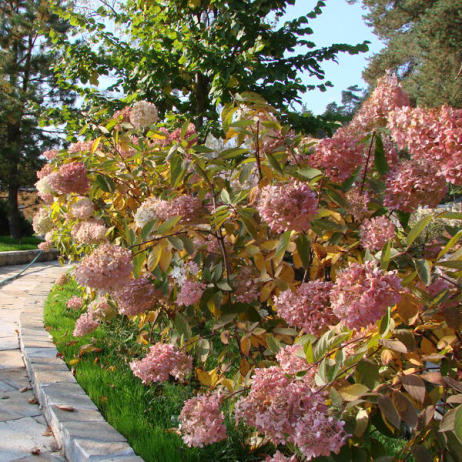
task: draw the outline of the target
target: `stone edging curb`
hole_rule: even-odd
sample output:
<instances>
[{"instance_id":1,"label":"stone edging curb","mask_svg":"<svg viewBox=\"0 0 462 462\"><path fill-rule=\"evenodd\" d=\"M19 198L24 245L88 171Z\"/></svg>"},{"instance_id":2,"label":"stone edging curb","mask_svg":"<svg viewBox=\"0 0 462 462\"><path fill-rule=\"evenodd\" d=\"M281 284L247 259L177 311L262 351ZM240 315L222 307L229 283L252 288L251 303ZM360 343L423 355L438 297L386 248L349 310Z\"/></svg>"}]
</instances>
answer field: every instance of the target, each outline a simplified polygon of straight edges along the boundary
<instances>
[{"instance_id":1,"label":"stone edging curb","mask_svg":"<svg viewBox=\"0 0 462 462\"><path fill-rule=\"evenodd\" d=\"M26 263L30 263L38 254L41 251L37 249L31 249L33 250L11 251L0 252L0 266L12 265L16 265ZM41 262L46 261L56 260L59 254L57 250L55 249L49 251L43 252L40 256L37 261Z\"/></svg>"},{"instance_id":2,"label":"stone edging curb","mask_svg":"<svg viewBox=\"0 0 462 462\"><path fill-rule=\"evenodd\" d=\"M105 421L97 408L77 382L65 363L57 356L58 352L43 324L43 302L24 307L21 313L19 330L20 344L26 366L34 391L46 420L52 431L66 458L70 462L143 462L142 458L136 456L124 437Z\"/></svg>"}]
</instances>

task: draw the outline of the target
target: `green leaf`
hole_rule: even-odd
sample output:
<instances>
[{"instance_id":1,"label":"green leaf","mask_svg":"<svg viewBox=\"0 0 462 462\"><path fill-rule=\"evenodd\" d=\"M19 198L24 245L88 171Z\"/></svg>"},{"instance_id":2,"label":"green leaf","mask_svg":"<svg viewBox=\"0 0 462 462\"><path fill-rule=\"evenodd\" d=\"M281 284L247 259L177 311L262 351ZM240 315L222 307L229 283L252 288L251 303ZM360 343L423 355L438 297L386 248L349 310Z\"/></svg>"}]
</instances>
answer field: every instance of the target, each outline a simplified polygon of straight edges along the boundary
<instances>
[{"instance_id":1,"label":"green leaf","mask_svg":"<svg viewBox=\"0 0 462 462\"><path fill-rule=\"evenodd\" d=\"M242 148L230 148L232 149L227 149L219 153L219 158L222 159L229 159L234 158L240 156L249 152L248 149Z\"/></svg>"},{"instance_id":2,"label":"green leaf","mask_svg":"<svg viewBox=\"0 0 462 462\"><path fill-rule=\"evenodd\" d=\"M410 231L407 236L406 241L408 246L410 246L419 236L424 230L433 218L433 214L430 214L422 219L414 225L414 226Z\"/></svg>"},{"instance_id":3,"label":"green leaf","mask_svg":"<svg viewBox=\"0 0 462 462\"><path fill-rule=\"evenodd\" d=\"M447 261L440 261L436 263L437 266L441 266L454 269L462 270L462 261L460 260L449 260Z\"/></svg>"},{"instance_id":4,"label":"green leaf","mask_svg":"<svg viewBox=\"0 0 462 462\"><path fill-rule=\"evenodd\" d=\"M390 329L391 311L390 307L388 307L387 311L379 322L379 332L382 337L385 337Z\"/></svg>"},{"instance_id":5,"label":"green leaf","mask_svg":"<svg viewBox=\"0 0 462 462\"><path fill-rule=\"evenodd\" d=\"M242 222L250 235L254 238L256 239L258 237L257 234L257 229L255 220L254 220L251 212L245 209L239 209L238 212Z\"/></svg>"},{"instance_id":6,"label":"green leaf","mask_svg":"<svg viewBox=\"0 0 462 462\"><path fill-rule=\"evenodd\" d=\"M305 234L300 234L295 241L299 256L302 261L304 267L306 268L309 266L310 260L310 242L308 238L307 238Z\"/></svg>"},{"instance_id":7,"label":"green leaf","mask_svg":"<svg viewBox=\"0 0 462 462\"><path fill-rule=\"evenodd\" d=\"M192 336L192 330L185 316L184 317L181 313L177 312L175 316L174 324L176 329L180 335L183 335L186 340L190 339Z\"/></svg>"},{"instance_id":8,"label":"green leaf","mask_svg":"<svg viewBox=\"0 0 462 462\"><path fill-rule=\"evenodd\" d=\"M380 382L379 368L377 364L372 361L368 359L362 359L358 364L355 371L356 381L366 386L372 391Z\"/></svg>"},{"instance_id":9,"label":"green leaf","mask_svg":"<svg viewBox=\"0 0 462 462\"><path fill-rule=\"evenodd\" d=\"M272 168L278 172L278 173L283 174L283 170L279 163L273 155L269 153L266 153L267 158Z\"/></svg>"},{"instance_id":10,"label":"green leaf","mask_svg":"<svg viewBox=\"0 0 462 462\"><path fill-rule=\"evenodd\" d=\"M283 346L282 345L273 335L267 333L266 335L266 339L267 345L271 352L275 354L277 354Z\"/></svg>"},{"instance_id":11,"label":"green leaf","mask_svg":"<svg viewBox=\"0 0 462 462\"><path fill-rule=\"evenodd\" d=\"M382 270L386 271L388 268L390 260L391 254L391 243L389 240L384 246L382 250L380 261L380 266Z\"/></svg>"},{"instance_id":12,"label":"green leaf","mask_svg":"<svg viewBox=\"0 0 462 462\"><path fill-rule=\"evenodd\" d=\"M96 182L98 185L103 191L112 193L115 189L115 186L113 180L109 177L105 175L103 175L97 174L95 178Z\"/></svg>"},{"instance_id":13,"label":"green leaf","mask_svg":"<svg viewBox=\"0 0 462 462\"><path fill-rule=\"evenodd\" d=\"M462 238L462 230L460 230L451 238L445 246L439 253L437 257L437 261L438 260L443 256L450 250L451 250L456 243Z\"/></svg>"},{"instance_id":14,"label":"green leaf","mask_svg":"<svg viewBox=\"0 0 462 462\"><path fill-rule=\"evenodd\" d=\"M413 261L417 272L420 278L425 284L428 287L431 283L431 271L432 267L430 262L427 260L421 259L417 259Z\"/></svg>"},{"instance_id":15,"label":"green leaf","mask_svg":"<svg viewBox=\"0 0 462 462\"><path fill-rule=\"evenodd\" d=\"M220 195L221 200L225 203L227 204L231 204L232 202L229 193L226 189L222 189Z\"/></svg>"},{"instance_id":16,"label":"green leaf","mask_svg":"<svg viewBox=\"0 0 462 462\"><path fill-rule=\"evenodd\" d=\"M141 240L144 241L145 241L150 234L157 222L157 220L151 220L144 225L141 232Z\"/></svg>"},{"instance_id":17,"label":"green leaf","mask_svg":"<svg viewBox=\"0 0 462 462\"><path fill-rule=\"evenodd\" d=\"M182 251L184 247L183 246L183 241L178 237L174 236L170 236L166 238L168 239L168 240L174 248L180 251Z\"/></svg>"},{"instance_id":18,"label":"green leaf","mask_svg":"<svg viewBox=\"0 0 462 462\"><path fill-rule=\"evenodd\" d=\"M297 171L298 174L310 180L322 175L323 173L322 171L317 169L308 167L303 167L305 168L299 168Z\"/></svg>"},{"instance_id":19,"label":"green leaf","mask_svg":"<svg viewBox=\"0 0 462 462\"><path fill-rule=\"evenodd\" d=\"M168 219L160 225L157 231L158 234L163 234L169 231L180 221L181 217L182 216L175 216Z\"/></svg>"},{"instance_id":20,"label":"green leaf","mask_svg":"<svg viewBox=\"0 0 462 462\"><path fill-rule=\"evenodd\" d=\"M384 149L383 143L380 135L376 134L375 137L375 152L374 163L377 170L381 176L382 176L389 172L390 168L389 168L385 154Z\"/></svg>"},{"instance_id":21,"label":"green leaf","mask_svg":"<svg viewBox=\"0 0 462 462\"><path fill-rule=\"evenodd\" d=\"M287 248L290 241L291 231L292 230L288 230L283 233L280 238L278 243L274 257L276 259L282 258Z\"/></svg>"},{"instance_id":22,"label":"green leaf","mask_svg":"<svg viewBox=\"0 0 462 462\"><path fill-rule=\"evenodd\" d=\"M313 347L311 342L309 342L305 344L304 349L306 360L309 364L311 364L315 362L315 360L313 352Z\"/></svg>"},{"instance_id":23,"label":"green leaf","mask_svg":"<svg viewBox=\"0 0 462 462\"><path fill-rule=\"evenodd\" d=\"M141 268L146 258L146 252L139 252L133 259L133 272L136 279L140 274Z\"/></svg>"}]
</instances>

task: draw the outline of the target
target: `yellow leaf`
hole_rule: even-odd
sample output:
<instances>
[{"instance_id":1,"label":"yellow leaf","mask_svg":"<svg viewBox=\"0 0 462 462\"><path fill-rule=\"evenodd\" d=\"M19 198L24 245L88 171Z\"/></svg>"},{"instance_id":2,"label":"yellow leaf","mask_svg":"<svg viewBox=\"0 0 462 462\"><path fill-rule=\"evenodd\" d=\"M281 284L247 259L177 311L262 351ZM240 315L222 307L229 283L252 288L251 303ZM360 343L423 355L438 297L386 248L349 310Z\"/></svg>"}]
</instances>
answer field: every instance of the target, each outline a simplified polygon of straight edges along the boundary
<instances>
[{"instance_id":1,"label":"yellow leaf","mask_svg":"<svg viewBox=\"0 0 462 462\"><path fill-rule=\"evenodd\" d=\"M163 246L159 244L158 243L151 251L148 256L147 262L148 268L149 271L153 271L157 266L159 263L162 254Z\"/></svg>"},{"instance_id":2,"label":"yellow leaf","mask_svg":"<svg viewBox=\"0 0 462 462\"><path fill-rule=\"evenodd\" d=\"M169 266L172 258L172 253L170 249L165 249L162 253L161 257L159 261L159 266L165 274L166 271L167 272Z\"/></svg>"},{"instance_id":3,"label":"yellow leaf","mask_svg":"<svg viewBox=\"0 0 462 462\"><path fill-rule=\"evenodd\" d=\"M251 343L249 336L245 336L241 338L240 343L240 349L243 355L248 356L250 351Z\"/></svg>"},{"instance_id":4,"label":"yellow leaf","mask_svg":"<svg viewBox=\"0 0 462 462\"><path fill-rule=\"evenodd\" d=\"M272 280L264 285L260 293L260 301L263 302L269 299L270 296L274 288L274 283Z\"/></svg>"},{"instance_id":5,"label":"yellow leaf","mask_svg":"<svg viewBox=\"0 0 462 462\"><path fill-rule=\"evenodd\" d=\"M199 368L196 368L196 373L197 377L201 384L212 388L217 384L218 380L217 370L216 368L210 371L205 371Z\"/></svg>"},{"instance_id":6,"label":"yellow leaf","mask_svg":"<svg viewBox=\"0 0 462 462\"><path fill-rule=\"evenodd\" d=\"M343 388L339 390L339 392L342 397L345 401L353 401L359 398L360 397L370 389L364 385L359 383L355 383L355 384L350 385Z\"/></svg>"},{"instance_id":7,"label":"yellow leaf","mask_svg":"<svg viewBox=\"0 0 462 462\"><path fill-rule=\"evenodd\" d=\"M69 361L69 365L72 366L73 366L77 365L80 361L80 360L76 358L77 359L73 359Z\"/></svg>"},{"instance_id":8,"label":"yellow leaf","mask_svg":"<svg viewBox=\"0 0 462 462\"><path fill-rule=\"evenodd\" d=\"M138 344L147 344L149 343L147 339L149 333L147 332L149 331L144 330L138 335L136 340Z\"/></svg>"},{"instance_id":9,"label":"yellow leaf","mask_svg":"<svg viewBox=\"0 0 462 462\"><path fill-rule=\"evenodd\" d=\"M227 391L233 392L234 390L234 385L233 381L227 378L221 378L218 383L223 385L224 386L229 390Z\"/></svg>"}]
</instances>

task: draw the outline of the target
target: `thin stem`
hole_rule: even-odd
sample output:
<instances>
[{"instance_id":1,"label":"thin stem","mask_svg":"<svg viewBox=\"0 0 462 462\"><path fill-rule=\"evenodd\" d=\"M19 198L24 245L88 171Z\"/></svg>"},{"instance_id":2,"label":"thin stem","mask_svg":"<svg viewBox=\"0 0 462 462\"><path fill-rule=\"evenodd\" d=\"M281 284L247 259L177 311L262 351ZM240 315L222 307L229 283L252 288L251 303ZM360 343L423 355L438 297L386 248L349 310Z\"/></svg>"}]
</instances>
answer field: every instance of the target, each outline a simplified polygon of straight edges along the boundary
<instances>
[{"instance_id":1,"label":"thin stem","mask_svg":"<svg viewBox=\"0 0 462 462\"><path fill-rule=\"evenodd\" d=\"M230 280L231 270L229 261L222 232L222 226L220 226L216 234L214 234L218 241L221 251L226 270L226 279L228 284L230 284ZM207 174L198 163L196 163L197 169L198 167L203 176L206 180L211 190L213 207L214 211L216 210L217 206L217 201L215 189L213 184L209 179Z\"/></svg>"},{"instance_id":2,"label":"thin stem","mask_svg":"<svg viewBox=\"0 0 462 462\"><path fill-rule=\"evenodd\" d=\"M259 182L261 181L263 177L262 173L261 164L260 154L259 135L260 121L257 121L257 125L255 139L255 154L259 178Z\"/></svg>"},{"instance_id":3,"label":"thin stem","mask_svg":"<svg viewBox=\"0 0 462 462\"><path fill-rule=\"evenodd\" d=\"M364 191L364 187L367 173L368 168L371 155L372 151L372 147L375 139L376 134L375 130L372 134L371 141L369 147L367 159L364 173L360 189L360 194L362 195Z\"/></svg>"}]
</instances>

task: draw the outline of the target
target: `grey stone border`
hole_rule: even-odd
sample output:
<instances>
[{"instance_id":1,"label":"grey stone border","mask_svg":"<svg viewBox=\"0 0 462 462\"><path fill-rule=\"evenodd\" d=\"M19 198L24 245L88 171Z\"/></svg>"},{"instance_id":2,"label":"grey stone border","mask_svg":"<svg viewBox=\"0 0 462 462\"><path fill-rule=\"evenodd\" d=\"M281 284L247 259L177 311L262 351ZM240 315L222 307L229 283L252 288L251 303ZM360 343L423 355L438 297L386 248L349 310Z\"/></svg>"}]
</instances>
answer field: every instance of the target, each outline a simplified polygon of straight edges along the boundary
<instances>
[{"instance_id":1,"label":"grey stone border","mask_svg":"<svg viewBox=\"0 0 462 462\"><path fill-rule=\"evenodd\" d=\"M0 266L12 265L16 265L20 264L29 263L39 254L40 250L36 249L31 250L11 251L0 252ZM39 262L55 260L58 258L59 252L55 249L49 251L43 252L40 256L37 261Z\"/></svg>"},{"instance_id":2,"label":"grey stone border","mask_svg":"<svg viewBox=\"0 0 462 462\"><path fill-rule=\"evenodd\" d=\"M19 329L20 347L23 353L26 366L34 391L46 420L63 452L69 462L143 462L142 458L136 455L123 436L105 421L97 408L77 382L65 363L58 356L58 352L49 334L44 328L43 318L44 298L40 298L24 307L20 315L20 324Z\"/></svg>"}]
</instances>

